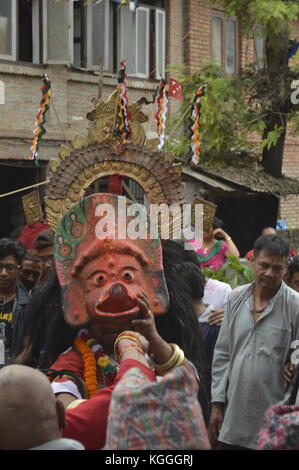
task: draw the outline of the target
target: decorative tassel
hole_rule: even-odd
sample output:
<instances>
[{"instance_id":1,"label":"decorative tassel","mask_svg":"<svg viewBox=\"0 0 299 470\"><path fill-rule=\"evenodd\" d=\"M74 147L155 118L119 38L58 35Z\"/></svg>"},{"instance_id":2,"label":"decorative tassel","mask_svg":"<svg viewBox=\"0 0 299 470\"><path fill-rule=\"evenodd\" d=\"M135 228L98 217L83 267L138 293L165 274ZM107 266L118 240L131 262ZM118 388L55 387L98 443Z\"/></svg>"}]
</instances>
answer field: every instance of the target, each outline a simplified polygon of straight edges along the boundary
<instances>
[{"instance_id":1,"label":"decorative tassel","mask_svg":"<svg viewBox=\"0 0 299 470\"><path fill-rule=\"evenodd\" d=\"M190 144L191 152L191 159L192 163L196 165L200 163L201 159L201 152L200 129L201 103L201 99L203 95L204 97L205 91L205 86L200 86L196 92L195 99L194 97L193 104L191 114L191 125L190 129L191 135L191 146Z\"/></svg>"},{"instance_id":2,"label":"decorative tassel","mask_svg":"<svg viewBox=\"0 0 299 470\"><path fill-rule=\"evenodd\" d=\"M49 108L50 99L51 93L51 84L49 79L46 74L42 76L43 84L41 89L43 97L40 103L40 107L38 113L36 117L35 128L33 132L34 137L31 148L31 152L28 158L37 162L38 158L38 149L43 136L46 132L45 125L46 121L45 116Z\"/></svg>"},{"instance_id":3,"label":"decorative tassel","mask_svg":"<svg viewBox=\"0 0 299 470\"><path fill-rule=\"evenodd\" d=\"M121 60L118 81L118 93L117 104L116 121L116 125L114 131L114 136L120 137L123 144L127 143L129 137L131 132L130 125L130 118L131 116L129 111L128 104L126 80L126 69L125 62Z\"/></svg>"},{"instance_id":4,"label":"decorative tassel","mask_svg":"<svg viewBox=\"0 0 299 470\"><path fill-rule=\"evenodd\" d=\"M165 128L167 111L168 99L166 93L166 82L163 78L160 83L157 102L158 104L158 110L156 114L155 113L155 118L157 121L157 133L159 137L160 141L158 148L159 151L162 151L163 148L165 143Z\"/></svg>"}]
</instances>

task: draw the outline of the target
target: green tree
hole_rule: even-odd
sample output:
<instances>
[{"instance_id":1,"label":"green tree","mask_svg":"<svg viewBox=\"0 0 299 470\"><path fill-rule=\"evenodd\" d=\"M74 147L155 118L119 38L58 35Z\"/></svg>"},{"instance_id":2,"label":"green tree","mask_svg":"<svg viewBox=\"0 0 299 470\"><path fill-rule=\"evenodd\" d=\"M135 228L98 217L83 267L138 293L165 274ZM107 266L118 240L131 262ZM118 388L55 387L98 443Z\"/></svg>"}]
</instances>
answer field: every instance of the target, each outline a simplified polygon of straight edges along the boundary
<instances>
[{"instance_id":1,"label":"green tree","mask_svg":"<svg viewBox=\"0 0 299 470\"><path fill-rule=\"evenodd\" d=\"M184 160L189 151L190 139L188 133L189 122L191 111L190 105L194 98L195 90L205 83L207 92L202 99L202 107L200 135L203 151L204 160L206 165L212 164L217 160L219 164L225 165L249 153L261 151L260 147L256 149L256 144L252 142L252 133L257 131L260 135L264 128L260 107L248 102L248 95L250 91L251 79L247 77L235 75L227 76L220 67L210 64L205 64L198 73L190 75L181 68L176 70L177 77L183 83L183 100L182 105L178 112L171 117L168 123L168 133L170 137L167 142L167 149L173 151L176 156ZM173 137L182 122L186 130L181 136Z\"/></svg>"},{"instance_id":2,"label":"green tree","mask_svg":"<svg viewBox=\"0 0 299 470\"><path fill-rule=\"evenodd\" d=\"M231 159L234 155L257 151L262 152L262 163L266 171L274 176L281 176L282 161L287 125L292 120L295 131L299 126L298 106L291 103L291 82L299 77L298 69L289 67L288 54L291 38L291 24L298 18L299 10L299 0L206 0L207 4L223 9L228 16L237 16L239 20L243 37L247 35L253 37L254 30L258 25L266 45L265 60L262 69L254 64L250 65L237 76L228 77L215 68L203 67L201 72L192 77L183 79L188 89L185 95L185 101L181 114L190 102L189 94L192 85L202 85L205 81L208 85L208 95L202 99L205 111L202 116L203 132L203 146L207 158L213 157L226 159L229 154ZM260 150L252 144L252 132L257 132L261 139ZM182 143L178 147L178 154L183 155L183 147ZM175 144L170 141L169 145L175 152ZM215 106L214 112L211 106Z\"/></svg>"}]
</instances>

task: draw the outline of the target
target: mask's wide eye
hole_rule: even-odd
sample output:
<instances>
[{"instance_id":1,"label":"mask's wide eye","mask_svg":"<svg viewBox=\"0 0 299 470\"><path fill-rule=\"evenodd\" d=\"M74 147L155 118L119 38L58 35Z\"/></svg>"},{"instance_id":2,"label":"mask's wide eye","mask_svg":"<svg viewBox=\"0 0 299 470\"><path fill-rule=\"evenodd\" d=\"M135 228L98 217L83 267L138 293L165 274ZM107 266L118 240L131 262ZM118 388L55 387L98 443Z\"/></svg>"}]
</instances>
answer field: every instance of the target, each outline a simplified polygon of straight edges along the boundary
<instances>
[{"instance_id":1,"label":"mask's wide eye","mask_svg":"<svg viewBox=\"0 0 299 470\"><path fill-rule=\"evenodd\" d=\"M124 280L129 281L133 279L133 277L131 273L129 272L125 272L123 275Z\"/></svg>"},{"instance_id":2,"label":"mask's wide eye","mask_svg":"<svg viewBox=\"0 0 299 470\"><path fill-rule=\"evenodd\" d=\"M101 274L97 276L96 279L97 284L100 285L104 283L105 281L105 276Z\"/></svg>"}]
</instances>

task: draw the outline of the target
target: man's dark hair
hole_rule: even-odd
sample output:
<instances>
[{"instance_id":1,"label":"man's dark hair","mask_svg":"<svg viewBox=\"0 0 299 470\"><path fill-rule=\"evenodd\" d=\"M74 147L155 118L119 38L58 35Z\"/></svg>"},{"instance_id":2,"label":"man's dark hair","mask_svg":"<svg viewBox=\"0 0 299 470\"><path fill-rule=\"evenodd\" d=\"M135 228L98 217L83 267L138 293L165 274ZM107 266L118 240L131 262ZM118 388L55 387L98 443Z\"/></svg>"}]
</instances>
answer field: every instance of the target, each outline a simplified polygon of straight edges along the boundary
<instances>
[{"instance_id":1,"label":"man's dark hair","mask_svg":"<svg viewBox=\"0 0 299 470\"><path fill-rule=\"evenodd\" d=\"M25 249L22 244L18 241L13 239L7 238L4 238L0 239L0 259L2 259L8 256L13 256L15 257L18 264L21 264L24 256L25 254Z\"/></svg>"},{"instance_id":2,"label":"man's dark hair","mask_svg":"<svg viewBox=\"0 0 299 470\"><path fill-rule=\"evenodd\" d=\"M212 223L212 228L215 229L222 228L223 224L223 221L220 219L216 217L214 217Z\"/></svg>"},{"instance_id":3,"label":"man's dark hair","mask_svg":"<svg viewBox=\"0 0 299 470\"><path fill-rule=\"evenodd\" d=\"M264 235L259 237L256 241L254 245L254 257L258 256L262 250L266 251L269 255L274 256L279 256L283 257L288 258L290 253L290 248L286 240L280 236L276 234L270 234L268 235Z\"/></svg>"},{"instance_id":4,"label":"man's dark hair","mask_svg":"<svg viewBox=\"0 0 299 470\"><path fill-rule=\"evenodd\" d=\"M196 254L194 250L185 250L184 242L171 240L167 240L162 242L163 258L163 267L167 269L168 265L172 265L175 263L180 263L189 262L193 263L197 266L199 265Z\"/></svg>"},{"instance_id":5,"label":"man's dark hair","mask_svg":"<svg viewBox=\"0 0 299 470\"><path fill-rule=\"evenodd\" d=\"M31 351L32 363L28 364L34 367L49 368L53 362L55 362L58 356L67 349L72 346L74 339L77 333L77 329L72 327L65 322L62 307L62 303L61 290L58 278L54 269L43 282L36 287L27 305L25 313L27 318L27 325L29 332L30 343L32 347Z\"/></svg>"},{"instance_id":6,"label":"man's dark hair","mask_svg":"<svg viewBox=\"0 0 299 470\"><path fill-rule=\"evenodd\" d=\"M288 275L289 280L291 280L293 274L297 272L299 272L299 255L293 257L290 262L288 266L287 277Z\"/></svg>"},{"instance_id":7,"label":"man's dark hair","mask_svg":"<svg viewBox=\"0 0 299 470\"><path fill-rule=\"evenodd\" d=\"M199 394L199 400L203 410L205 422L208 424L210 404L205 383L206 369L206 359L205 355L201 329L199 324L197 315L194 310L192 304L192 300L198 299L202 294L200 286L196 286L196 281L200 282L201 288L204 281L199 266L195 252L192 250L184 250L184 244L170 240L166 240L162 245L164 274L169 293L170 303L168 312L164 315L155 315L155 321L157 330L160 335L166 342L178 344L184 351L186 358L190 360L195 366L199 374L203 386ZM190 277L194 276L196 272L196 278L192 279L192 286L189 285ZM198 294L194 297L194 289L199 290Z\"/></svg>"},{"instance_id":8,"label":"man's dark hair","mask_svg":"<svg viewBox=\"0 0 299 470\"><path fill-rule=\"evenodd\" d=\"M178 277L182 283L181 288L184 292L190 299L195 300L201 301L204 296L205 281L205 277L201 270L199 266L191 262L185 262L173 266L176 272Z\"/></svg>"}]
</instances>

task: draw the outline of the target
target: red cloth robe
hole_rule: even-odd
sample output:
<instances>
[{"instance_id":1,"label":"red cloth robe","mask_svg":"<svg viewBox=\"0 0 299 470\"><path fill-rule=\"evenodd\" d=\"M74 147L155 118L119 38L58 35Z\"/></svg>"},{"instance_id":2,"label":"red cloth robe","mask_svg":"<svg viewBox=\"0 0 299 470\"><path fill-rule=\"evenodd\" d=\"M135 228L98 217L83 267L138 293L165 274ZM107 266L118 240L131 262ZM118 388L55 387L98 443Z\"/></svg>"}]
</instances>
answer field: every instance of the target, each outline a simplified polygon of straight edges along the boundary
<instances>
[{"instance_id":1,"label":"red cloth robe","mask_svg":"<svg viewBox=\"0 0 299 470\"><path fill-rule=\"evenodd\" d=\"M140 369L148 380L154 382L156 379L155 372L139 362L131 359L127 359L122 362L113 384L97 391L93 397L80 404L75 409L66 410L66 417L67 425L63 432L63 437L77 440L83 444L87 450L98 450L104 447L106 439L106 430L111 396L115 386L126 372L129 369L135 367ZM71 350L66 353L61 355L51 367L51 369L62 370L68 370L83 378L83 362L81 357L75 350Z\"/></svg>"}]
</instances>

